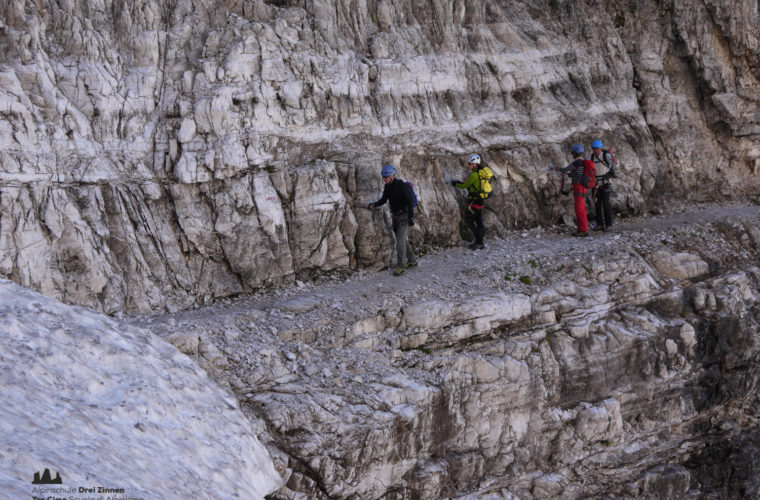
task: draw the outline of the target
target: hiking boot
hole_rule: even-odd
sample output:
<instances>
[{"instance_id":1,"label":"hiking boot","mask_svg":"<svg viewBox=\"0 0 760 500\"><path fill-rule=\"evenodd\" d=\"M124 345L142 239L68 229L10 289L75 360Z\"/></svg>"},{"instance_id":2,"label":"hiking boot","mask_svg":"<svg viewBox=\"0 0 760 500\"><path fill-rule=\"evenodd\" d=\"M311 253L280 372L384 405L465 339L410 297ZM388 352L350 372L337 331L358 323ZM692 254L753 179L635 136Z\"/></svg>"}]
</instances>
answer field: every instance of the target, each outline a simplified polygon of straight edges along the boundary
<instances>
[{"instance_id":1,"label":"hiking boot","mask_svg":"<svg viewBox=\"0 0 760 500\"><path fill-rule=\"evenodd\" d=\"M393 272L393 276L399 276L403 274L404 274L405 270L403 267L396 267Z\"/></svg>"},{"instance_id":2,"label":"hiking boot","mask_svg":"<svg viewBox=\"0 0 760 500\"><path fill-rule=\"evenodd\" d=\"M484 243L478 243L476 242L469 245L467 246L472 250L480 250L485 249Z\"/></svg>"},{"instance_id":3,"label":"hiking boot","mask_svg":"<svg viewBox=\"0 0 760 500\"><path fill-rule=\"evenodd\" d=\"M407 262L406 266L404 266L408 269L413 268L417 268L419 264L416 260L415 262Z\"/></svg>"},{"instance_id":4,"label":"hiking boot","mask_svg":"<svg viewBox=\"0 0 760 500\"><path fill-rule=\"evenodd\" d=\"M602 231L606 232L607 228L607 227L603 225L601 226L595 226L593 229L593 231Z\"/></svg>"},{"instance_id":5,"label":"hiking boot","mask_svg":"<svg viewBox=\"0 0 760 500\"><path fill-rule=\"evenodd\" d=\"M588 231L575 231L577 232L573 233L573 236L580 237L588 237Z\"/></svg>"}]
</instances>

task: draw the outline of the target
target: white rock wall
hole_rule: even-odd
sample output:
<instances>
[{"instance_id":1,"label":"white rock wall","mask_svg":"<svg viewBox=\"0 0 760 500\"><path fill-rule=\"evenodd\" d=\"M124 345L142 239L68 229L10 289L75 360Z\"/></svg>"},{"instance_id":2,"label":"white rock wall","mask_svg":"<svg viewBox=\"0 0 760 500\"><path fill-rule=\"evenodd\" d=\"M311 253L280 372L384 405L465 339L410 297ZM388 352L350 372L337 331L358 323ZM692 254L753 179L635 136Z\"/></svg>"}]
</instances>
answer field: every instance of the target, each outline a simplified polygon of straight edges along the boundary
<instances>
[{"instance_id":1,"label":"white rock wall","mask_svg":"<svg viewBox=\"0 0 760 500\"><path fill-rule=\"evenodd\" d=\"M601 138L626 164L615 183L615 210L633 213L680 198L692 200L756 193L760 166L758 98L758 24L756 2L745 0L728 9L718 2L619 3L434 1L225 1L34 2L6 1L0 25L0 275L58 298L109 312L171 310L280 282L354 266L380 267L389 263L389 236L381 218L359 208L381 192L378 170L383 162L394 162L422 195L414 240L447 245L459 240L461 214L449 180L463 176L462 159L473 150L483 154L499 177L485 213L489 232L560 221L569 209L557 195L559 180L546 167L567 162L569 144Z\"/></svg>"}]
</instances>

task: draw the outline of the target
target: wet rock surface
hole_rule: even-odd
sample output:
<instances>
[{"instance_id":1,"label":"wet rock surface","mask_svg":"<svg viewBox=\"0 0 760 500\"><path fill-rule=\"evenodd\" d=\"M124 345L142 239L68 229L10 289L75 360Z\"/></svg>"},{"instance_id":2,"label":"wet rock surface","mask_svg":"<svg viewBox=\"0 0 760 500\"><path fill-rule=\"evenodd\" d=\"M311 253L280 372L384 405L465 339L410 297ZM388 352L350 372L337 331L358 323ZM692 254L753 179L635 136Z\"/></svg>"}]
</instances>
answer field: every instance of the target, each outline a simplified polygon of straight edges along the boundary
<instances>
[{"instance_id":1,"label":"wet rock surface","mask_svg":"<svg viewBox=\"0 0 760 500\"><path fill-rule=\"evenodd\" d=\"M274 498L320 497L523 498L570 498L596 496L679 498L690 496L749 494L757 489L751 465L759 452L754 437L760 417L756 391L760 370L758 242L749 236L759 228L760 207L736 205L692 207L667 215L618 220L611 230L577 240L558 228L536 228L486 240L486 251L430 248L419 267L398 278L385 271L335 276L169 315L132 318L128 321L148 328L193 356L219 383L232 389L287 482Z\"/></svg>"}]
</instances>

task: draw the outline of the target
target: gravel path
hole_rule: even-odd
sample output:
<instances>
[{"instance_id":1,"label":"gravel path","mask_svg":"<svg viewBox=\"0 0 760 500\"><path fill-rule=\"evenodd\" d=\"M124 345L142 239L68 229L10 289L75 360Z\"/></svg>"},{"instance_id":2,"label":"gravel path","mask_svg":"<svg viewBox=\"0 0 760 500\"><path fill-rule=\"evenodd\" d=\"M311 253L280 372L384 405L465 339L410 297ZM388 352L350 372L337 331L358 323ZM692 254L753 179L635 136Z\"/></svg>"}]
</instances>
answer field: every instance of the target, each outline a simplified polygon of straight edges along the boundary
<instances>
[{"instance_id":1,"label":"gravel path","mask_svg":"<svg viewBox=\"0 0 760 500\"><path fill-rule=\"evenodd\" d=\"M678 241L702 240L709 246L709 231L721 230L746 218L760 218L760 206L744 204L681 207L672 213L621 219L609 232L592 232L589 238L570 237L568 229L555 226L509 232L505 238L486 238L487 250L474 252L464 247L430 249L421 257L420 266L399 277L392 276L390 270L376 271L359 270L346 274L327 275L311 282L296 281L295 285L286 288L267 290L172 314L124 318L127 322L147 327L159 334L176 331L184 325L219 323L241 315L265 324L273 334L314 328L313 347L331 347L338 336L357 321L390 309L397 311L407 305L430 300L453 300L470 295L485 295L499 291L529 293L561 276L563 267L583 264L593 260L589 255L629 252L646 252L661 244L678 247Z\"/></svg>"}]
</instances>

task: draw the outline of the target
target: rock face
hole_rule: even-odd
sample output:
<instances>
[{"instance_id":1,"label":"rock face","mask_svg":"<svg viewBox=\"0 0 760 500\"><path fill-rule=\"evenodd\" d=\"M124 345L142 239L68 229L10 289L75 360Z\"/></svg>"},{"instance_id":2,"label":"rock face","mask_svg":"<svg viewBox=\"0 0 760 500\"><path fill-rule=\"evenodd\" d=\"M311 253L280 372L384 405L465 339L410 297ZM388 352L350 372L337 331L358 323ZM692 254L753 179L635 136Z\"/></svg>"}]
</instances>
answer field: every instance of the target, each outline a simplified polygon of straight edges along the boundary
<instances>
[{"instance_id":1,"label":"rock face","mask_svg":"<svg viewBox=\"0 0 760 500\"><path fill-rule=\"evenodd\" d=\"M402 177L413 181L421 199L414 241L448 245L459 239L461 217L454 191L445 181L463 176L462 157L473 150L482 153L499 177L485 217L493 233L559 220L570 208L556 197L559 181L546 166L566 162L569 144L599 138L615 148L624 165L612 199L618 212L634 213L681 198L710 199L756 192L760 183L760 80L759 21L756 1L579 2L437 0L428 2L357 0L273 1L133 0L126 2L75 0L66 2L17 0L2 2L0 39L0 275L56 298L108 312L172 310L274 284L356 266L383 267L390 259L383 216L360 209L382 190L378 170L383 161L398 165Z\"/></svg>"},{"instance_id":2,"label":"rock face","mask_svg":"<svg viewBox=\"0 0 760 500\"><path fill-rule=\"evenodd\" d=\"M760 410L757 388L760 381L760 206L702 211L646 222L615 222L614 231L579 240L540 229L509 233L504 240L490 240L487 252L454 249L425 255L420 266L400 278L372 273L343 281L328 280L283 291L276 297L266 294L173 315L139 320L198 361L219 383L233 389L245 413L263 429L260 436L287 482L272 498L664 498L755 498L760 492L758 425Z\"/></svg>"},{"instance_id":3,"label":"rock face","mask_svg":"<svg viewBox=\"0 0 760 500\"><path fill-rule=\"evenodd\" d=\"M224 394L188 357L146 331L135 328L120 328L114 320L85 309L67 306L5 280L0 280L0 330L3 336L0 358L2 382L0 386L0 428L4 444L0 452L0 493L4 498L55 497L32 490L58 485L31 485L33 474L48 467L62 477L64 493L85 493L77 488L95 488L96 484L111 490L99 493L122 493L124 498L263 498L283 484L270 459L232 397Z\"/></svg>"}]
</instances>

